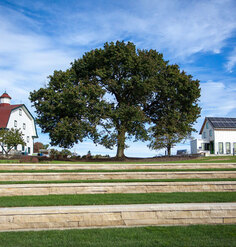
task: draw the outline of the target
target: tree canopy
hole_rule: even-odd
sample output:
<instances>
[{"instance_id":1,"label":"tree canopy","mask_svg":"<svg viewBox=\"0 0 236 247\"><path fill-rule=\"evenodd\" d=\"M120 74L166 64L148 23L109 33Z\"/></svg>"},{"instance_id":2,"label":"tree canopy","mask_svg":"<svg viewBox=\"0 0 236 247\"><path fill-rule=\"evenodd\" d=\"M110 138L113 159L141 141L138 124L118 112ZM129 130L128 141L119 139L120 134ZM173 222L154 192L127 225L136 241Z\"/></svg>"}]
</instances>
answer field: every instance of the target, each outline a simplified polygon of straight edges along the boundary
<instances>
[{"instance_id":1,"label":"tree canopy","mask_svg":"<svg viewBox=\"0 0 236 247\"><path fill-rule=\"evenodd\" d=\"M150 130L152 140L149 146L153 149L157 149L166 148L169 156L171 153L171 147L185 139L191 137L191 132L195 130L193 126L196 120L200 115L200 108L197 103L200 96L199 80L193 80L191 75L187 75L184 71L181 72L178 65L167 65L164 71L160 76L160 80L152 94L149 100L146 112L153 124Z\"/></svg>"},{"instance_id":2,"label":"tree canopy","mask_svg":"<svg viewBox=\"0 0 236 247\"><path fill-rule=\"evenodd\" d=\"M198 81L193 81L190 76L183 76L184 72L180 72L178 68L174 71L174 66L169 66L167 61L163 60L163 55L154 50L137 50L134 44L130 42L118 42L105 43L104 48L92 50L84 54L83 57L74 61L69 69L65 71L54 71L53 75L49 77L49 81L46 87L30 93L30 99L35 107L38 116L37 120L43 132L49 133L51 140L51 144L66 148L70 148L76 143L83 141L86 138L90 138L96 143L101 144L108 148L112 148L117 145L117 158L124 158L125 142L127 138L144 141L149 139L148 127L147 123L157 123L158 115L162 116L162 110L167 112L169 108L168 102L164 103L164 97L169 93L175 93L175 98L173 101L177 100L176 104L182 104L184 96L186 105L178 110L189 108L189 105L197 105L196 101L200 93L185 95L187 91L184 87L200 92ZM179 81L168 79L169 67L173 68L174 73L178 76ZM163 100L162 109L159 110L157 102L161 96ZM181 94L176 97L176 84L182 83L178 90ZM198 115L193 113L190 123L195 121ZM186 116L187 123L190 119ZM187 100L192 97L195 99ZM189 82L181 82L187 80Z\"/></svg>"}]
</instances>

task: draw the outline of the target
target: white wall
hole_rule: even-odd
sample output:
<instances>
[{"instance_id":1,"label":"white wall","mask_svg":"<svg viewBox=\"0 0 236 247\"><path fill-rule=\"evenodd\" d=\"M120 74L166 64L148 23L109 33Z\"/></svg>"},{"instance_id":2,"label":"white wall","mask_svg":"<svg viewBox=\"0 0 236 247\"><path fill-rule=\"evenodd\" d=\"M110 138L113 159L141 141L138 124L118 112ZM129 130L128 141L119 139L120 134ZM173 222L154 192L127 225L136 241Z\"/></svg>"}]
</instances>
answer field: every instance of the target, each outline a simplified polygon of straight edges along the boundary
<instances>
[{"instance_id":1,"label":"white wall","mask_svg":"<svg viewBox=\"0 0 236 247\"><path fill-rule=\"evenodd\" d=\"M215 130L215 153L219 152L219 147L218 143L221 142L223 142L223 150L225 155L226 153L226 142L230 142L231 144L231 155L233 152L233 143L236 143L236 130L228 131L221 131Z\"/></svg>"},{"instance_id":2,"label":"white wall","mask_svg":"<svg viewBox=\"0 0 236 247\"><path fill-rule=\"evenodd\" d=\"M26 144L25 148L24 146L24 151L26 151L28 153L28 148L30 148L30 152L29 154L32 154L33 152L33 142L34 144L33 136L36 136L34 120L28 112L24 106L21 107L16 109L15 109L12 111L7 125L7 128L14 128L20 129L23 134L23 137ZM17 150L22 151L22 145L18 145L17 148ZM15 119L17 122L17 126L15 127ZM23 129L23 124L25 124L25 129ZM20 108L22 113L20 116Z\"/></svg>"}]
</instances>

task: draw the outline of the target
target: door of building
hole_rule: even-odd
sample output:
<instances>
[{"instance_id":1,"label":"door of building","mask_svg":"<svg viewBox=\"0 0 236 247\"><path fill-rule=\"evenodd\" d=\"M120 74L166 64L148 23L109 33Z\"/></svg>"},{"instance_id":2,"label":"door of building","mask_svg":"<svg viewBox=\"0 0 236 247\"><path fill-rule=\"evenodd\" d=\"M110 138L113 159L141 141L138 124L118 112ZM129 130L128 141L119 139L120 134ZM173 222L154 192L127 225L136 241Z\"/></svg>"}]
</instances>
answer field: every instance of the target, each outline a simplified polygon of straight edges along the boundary
<instances>
[{"instance_id":1,"label":"door of building","mask_svg":"<svg viewBox=\"0 0 236 247\"><path fill-rule=\"evenodd\" d=\"M210 141L210 154L214 154L214 141Z\"/></svg>"}]
</instances>

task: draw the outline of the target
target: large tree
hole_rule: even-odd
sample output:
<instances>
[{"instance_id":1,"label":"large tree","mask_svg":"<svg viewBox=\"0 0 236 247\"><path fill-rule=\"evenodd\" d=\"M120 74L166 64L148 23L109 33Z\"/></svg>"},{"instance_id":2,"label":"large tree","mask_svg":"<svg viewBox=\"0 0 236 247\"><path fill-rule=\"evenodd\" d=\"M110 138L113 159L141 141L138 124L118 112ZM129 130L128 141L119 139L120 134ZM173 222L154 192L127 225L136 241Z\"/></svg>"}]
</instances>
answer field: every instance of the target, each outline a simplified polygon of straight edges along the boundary
<instances>
[{"instance_id":1,"label":"large tree","mask_svg":"<svg viewBox=\"0 0 236 247\"><path fill-rule=\"evenodd\" d=\"M200 114L200 108L198 105L198 99L200 96L199 80L193 80L191 75L187 75L185 72L180 70L178 65L167 65L160 75L159 80L149 100L146 108L146 112L153 124L150 130L152 140L149 146L153 149L157 149L166 148L168 155L171 155L171 149L174 145L191 136L191 132L196 130L192 127Z\"/></svg>"},{"instance_id":2,"label":"large tree","mask_svg":"<svg viewBox=\"0 0 236 247\"><path fill-rule=\"evenodd\" d=\"M0 145L2 149L3 153L5 153L8 157L9 152L15 147L18 145L26 145L26 144L23 139L23 136L20 130L19 129L15 129L11 128L13 129L0 129Z\"/></svg>"},{"instance_id":3,"label":"large tree","mask_svg":"<svg viewBox=\"0 0 236 247\"><path fill-rule=\"evenodd\" d=\"M150 114L152 107L151 99L155 100L154 95L162 86L166 86L166 83L162 83L162 75L166 70L169 62L163 61L163 55L154 50L136 50L135 45L130 42L126 43L117 41L116 43L106 43L103 49L96 49L84 54L82 58L75 60L67 71L55 71L53 75L49 77L49 81L45 88L40 89L31 93L30 98L34 105L38 116L37 121L44 132L49 133L52 145L58 145L65 148L71 147L73 144L86 138L91 138L95 142L103 145L108 148L112 148L117 145L117 158L124 158L125 140L134 136L134 140L146 140L149 138L146 124L151 122Z\"/></svg>"}]
</instances>

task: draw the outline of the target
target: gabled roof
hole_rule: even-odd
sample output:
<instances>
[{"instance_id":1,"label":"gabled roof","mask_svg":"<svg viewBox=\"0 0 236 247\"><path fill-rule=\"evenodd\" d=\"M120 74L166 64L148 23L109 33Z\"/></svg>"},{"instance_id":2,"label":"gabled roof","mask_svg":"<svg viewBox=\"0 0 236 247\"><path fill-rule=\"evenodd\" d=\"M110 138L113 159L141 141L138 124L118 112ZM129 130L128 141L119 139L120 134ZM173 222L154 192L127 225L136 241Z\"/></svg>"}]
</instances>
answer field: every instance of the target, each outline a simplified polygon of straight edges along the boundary
<instances>
[{"instance_id":1,"label":"gabled roof","mask_svg":"<svg viewBox=\"0 0 236 247\"><path fill-rule=\"evenodd\" d=\"M23 104L14 105L4 104L0 104L0 128L6 128L8 123L8 121L10 117L11 111L19 107L23 106Z\"/></svg>"},{"instance_id":2,"label":"gabled roof","mask_svg":"<svg viewBox=\"0 0 236 247\"><path fill-rule=\"evenodd\" d=\"M214 129L236 129L236 118L231 118L215 117L206 117L202 126L201 131L200 129L200 134L202 134L202 132L206 123L207 119L208 120Z\"/></svg>"}]
</instances>

